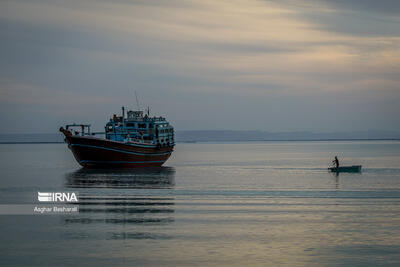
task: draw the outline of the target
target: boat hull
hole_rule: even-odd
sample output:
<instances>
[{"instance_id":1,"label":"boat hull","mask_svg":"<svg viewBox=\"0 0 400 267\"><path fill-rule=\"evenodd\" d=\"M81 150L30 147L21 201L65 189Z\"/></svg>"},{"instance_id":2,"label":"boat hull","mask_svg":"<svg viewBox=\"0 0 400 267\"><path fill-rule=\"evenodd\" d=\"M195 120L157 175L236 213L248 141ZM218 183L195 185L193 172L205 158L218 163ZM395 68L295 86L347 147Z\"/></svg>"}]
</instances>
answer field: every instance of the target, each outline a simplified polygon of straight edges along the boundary
<instances>
[{"instance_id":1,"label":"boat hull","mask_svg":"<svg viewBox=\"0 0 400 267\"><path fill-rule=\"evenodd\" d=\"M350 166L334 167L328 169L332 172L361 172L361 167L363 166L359 165L352 165L354 166Z\"/></svg>"},{"instance_id":2,"label":"boat hull","mask_svg":"<svg viewBox=\"0 0 400 267\"><path fill-rule=\"evenodd\" d=\"M128 144L120 142L91 137L73 136L66 136L66 141L74 156L77 161L81 166L91 168L129 168L152 167L158 167L164 164L165 162L170 156L173 150L173 146L159 147L149 144Z\"/></svg>"}]
</instances>

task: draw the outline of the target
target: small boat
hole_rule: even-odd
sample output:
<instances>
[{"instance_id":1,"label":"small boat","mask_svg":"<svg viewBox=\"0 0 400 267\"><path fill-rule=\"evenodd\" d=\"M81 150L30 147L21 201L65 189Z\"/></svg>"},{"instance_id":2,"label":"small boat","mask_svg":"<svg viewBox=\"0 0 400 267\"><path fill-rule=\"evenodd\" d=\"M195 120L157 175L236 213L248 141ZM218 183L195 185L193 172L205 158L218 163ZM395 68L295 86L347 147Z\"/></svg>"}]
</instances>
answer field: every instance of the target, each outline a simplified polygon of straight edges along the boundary
<instances>
[{"instance_id":1,"label":"small boat","mask_svg":"<svg viewBox=\"0 0 400 267\"><path fill-rule=\"evenodd\" d=\"M352 166L346 166L332 167L328 168L329 171L334 172L351 172L356 173L361 172L362 165L354 165Z\"/></svg>"}]
</instances>

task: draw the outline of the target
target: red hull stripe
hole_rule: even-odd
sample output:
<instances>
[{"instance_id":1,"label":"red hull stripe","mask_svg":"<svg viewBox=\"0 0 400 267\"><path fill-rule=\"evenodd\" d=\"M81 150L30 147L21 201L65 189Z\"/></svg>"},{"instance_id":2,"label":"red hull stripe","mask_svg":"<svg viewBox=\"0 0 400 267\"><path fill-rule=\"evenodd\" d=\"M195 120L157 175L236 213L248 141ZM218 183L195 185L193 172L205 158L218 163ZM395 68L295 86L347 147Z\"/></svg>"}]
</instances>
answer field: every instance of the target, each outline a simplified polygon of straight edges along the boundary
<instances>
[{"instance_id":1,"label":"red hull stripe","mask_svg":"<svg viewBox=\"0 0 400 267\"><path fill-rule=\"evenodd\" d=\"M112 148L108 148L104 147L90 145L76 144L69 144L72 146L77 146L95 148L105 150L109 150L123 153L139 155L144 155L155 156L166 155L171 153L171 151L160 153L155 153L151 152L147 153L134 152L123 150L116 149Z\"/></svg>"},{"instance_id":2,"label":"red hull stripe","mask_svg":"<svg viewBox=\"0 0 400 267\"><path fill-rule=\"evenodd\" d=\"M142 163L158 163L165 162L165 160L161 161L105 161L87 160L82 160L79 162L84 163L93 163L110 164L123 164L127 163L131 164Z\"/></svg>"}]
</instances>

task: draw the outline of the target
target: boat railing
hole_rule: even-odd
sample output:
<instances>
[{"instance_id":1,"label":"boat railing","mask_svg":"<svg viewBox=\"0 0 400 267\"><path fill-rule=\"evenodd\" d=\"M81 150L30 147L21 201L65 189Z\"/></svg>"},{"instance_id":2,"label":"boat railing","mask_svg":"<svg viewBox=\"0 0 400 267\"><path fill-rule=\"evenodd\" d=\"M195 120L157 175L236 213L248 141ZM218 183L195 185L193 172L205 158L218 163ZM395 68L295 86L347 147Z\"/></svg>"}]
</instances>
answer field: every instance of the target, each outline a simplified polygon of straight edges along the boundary
<instances>
[{"instance_id":1,"label":"boat railing","mask_svg":"<svg viewBox=\"0 0 400 267\"><path fill-rule=\"evenodd\" d=\"M128 143L135 144L154 144L152 140L148 140L136 139L130 138L128 142Z\"/></svg>"},{"instance_id":2,"label":"boat railing","mask_svg":"<svg viewBox=\"0 0 400 267\"><path fill-rule=\"evenodd\" d=\"M118 130L114 132L115 131L109 131L104 133L104 134L111 135L152 135L154 131L152 130L154 129L134 129L128 130L130 131L123 129L125 130L118 129Z\"/></svg>"},{"instance_id":3,"label":"boat railing","mask_svg":"<svg viewBox=\"0 0 400 267\"><path fill-rule=\"evenodd\" d=\"M91 125L89 124L78 124L72 123L74 124L70 124L66 125L66 131L70 131L71 133L71 134L84 136L87 135L91 135L90 129ZM81 130L82 131L74 130L77 128Z\"/></svg>"}]
</instances>

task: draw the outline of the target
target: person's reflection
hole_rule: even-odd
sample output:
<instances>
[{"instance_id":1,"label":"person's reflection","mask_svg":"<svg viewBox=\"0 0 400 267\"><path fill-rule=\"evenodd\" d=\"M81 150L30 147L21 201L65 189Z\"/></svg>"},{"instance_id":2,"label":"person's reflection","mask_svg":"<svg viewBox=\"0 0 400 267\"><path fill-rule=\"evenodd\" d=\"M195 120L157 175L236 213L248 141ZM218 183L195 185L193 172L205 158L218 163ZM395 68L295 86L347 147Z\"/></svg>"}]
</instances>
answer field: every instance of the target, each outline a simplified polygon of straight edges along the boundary
<instances>
[{"instance_id":1,"label":"person's reflection","mask_svg":"<svg viewBox=\"0 0 400 267\"><path fill-rule=\"evenodd\" d=\"M159 167L157 168L127 169L88 169L82 168L76 171L66 174L66 186L76 188L82 187L85 188L96 188L100 187L113 188L134 188L157 189L166 189L174 187L175 169L171 167Z\"/></svg>"},{"instance_id":2,"label":"person's reflection","mask_svg":"<svg viewBox=\"0 0 400 267\"><path fill-rule=\"evenodd\" d=\"M170 167L162 167L160 168L125 170L109 169L81 169L65 175L66 181L66 186L78 190L79 194L78 198L79 212L77 216L70 216L65 218L64 222L73 225L98 224L110 224L114 225L115 232L109 232L110 235L105 238L159 238L142 232L135 227L125 228L126 225L164 225L174 221L174 199L169 190L164 191L164 189L172 189L174 185L175 169Z\"/></svg>"},{"instance_id":3,"label":"person's reflection","mask_svg":"<svg viewBox=\"0 0 400 267\"><path fill-rule=\"evenodd\" d=\"M332 176L333 174L335 181L334 179L335 185L335 189L338 190L340 186L339 176L339 172L332 172Z\"/></svg>"}]
</instances>

